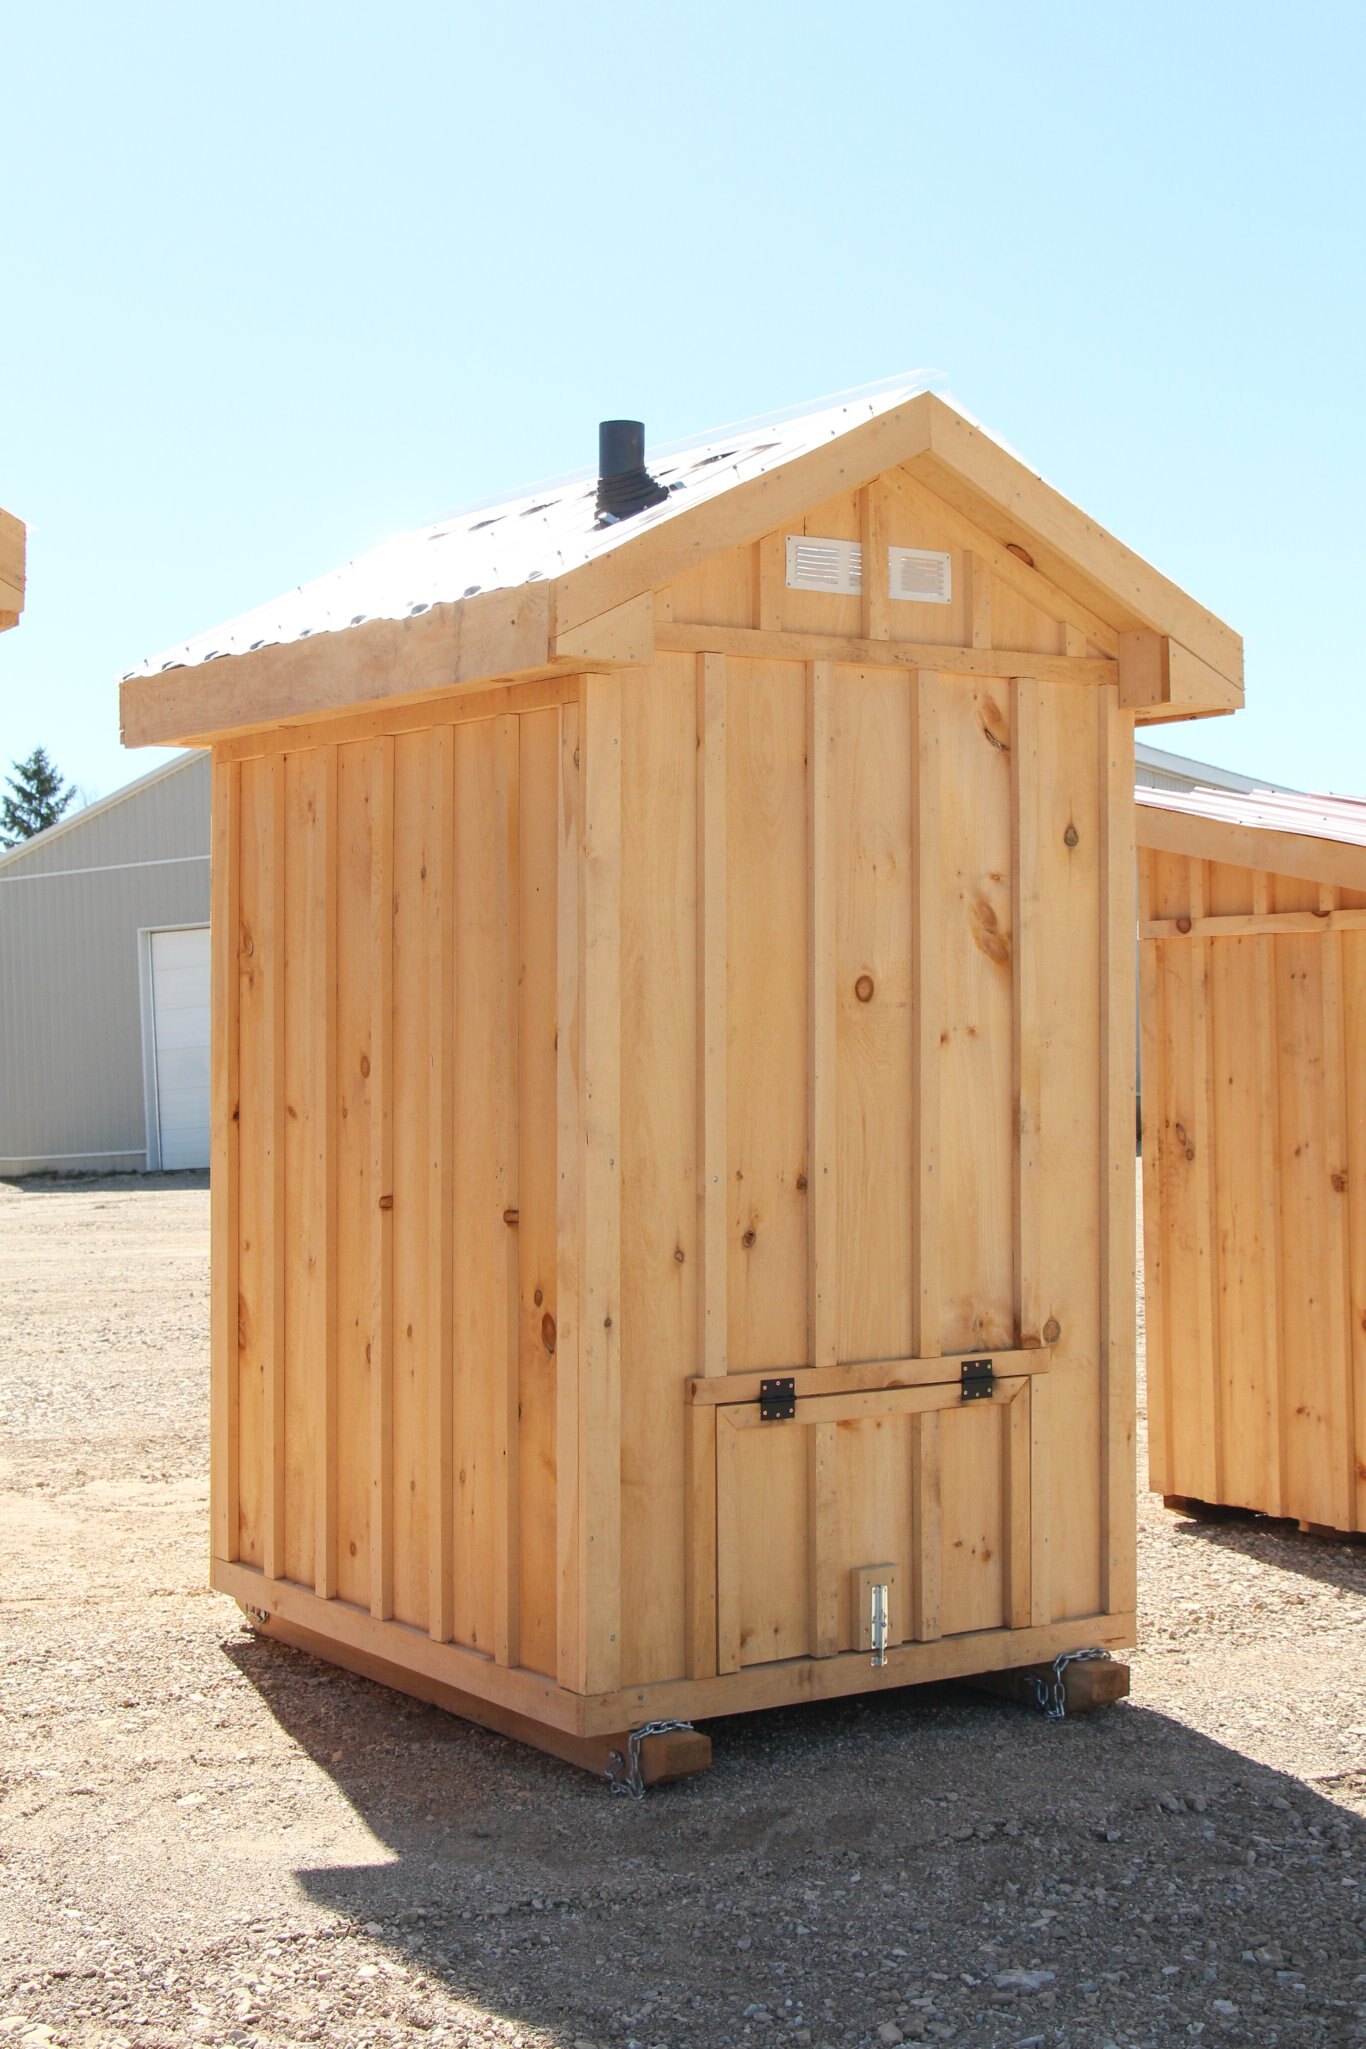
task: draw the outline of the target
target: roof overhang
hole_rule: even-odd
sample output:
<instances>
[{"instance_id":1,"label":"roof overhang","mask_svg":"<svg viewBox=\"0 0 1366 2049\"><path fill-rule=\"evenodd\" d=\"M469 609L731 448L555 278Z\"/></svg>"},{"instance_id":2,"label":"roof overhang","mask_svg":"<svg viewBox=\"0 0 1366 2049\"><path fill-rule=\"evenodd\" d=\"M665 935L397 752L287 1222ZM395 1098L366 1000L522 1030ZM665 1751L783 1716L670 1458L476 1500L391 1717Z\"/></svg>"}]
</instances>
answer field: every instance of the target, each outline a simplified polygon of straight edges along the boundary
<instances>
[{"instance_id":1,"label":"roof overhang","mask_svg":"<svg viewBox=\"0 0 1366 2049\"><path fill-rule=\"evenodd\" d=\"M26 567L26 530L22 521L0 509L0 630L15 626L24 607Z\"/></svg>"},{"instance_id":2,"label":"roof overhang","mask_svg":"<svg viewBox=\"0 0 1366 2049\"><path fill-rule=\"evenodd\" d=\"M979 427L934 393L918 393L828 441L644 528L559 577L433 606L416 617L378 620L200 664L125 679L121 699L124 744L202 744L218 736L375 706L392 699L445 695L558 671L645 665L654 657L653 594L702 561L780 529L814 506L897 468L907 470L984 534L1067 593L1115 636L1121 699L1142 723L1228 712L1242 705L1242 642L1237 634L1085 515Z\"/></svg>"},{"instance_id":3,"label":"roof overhang","mask_svg":"<svg viewBox=\"0 0 1366 2049\"><path fill-rule=\"evenodd\" d=\"M1254 824L1233 816L1226 818L1176 808L1172 803L1162 801L1167 793L1139 790L1136 803L1136 843L1139 848L1357 890L1366 890L1366 844L1338 839L1322 833L1299 832Z\"/></svg>"}]
</instances>

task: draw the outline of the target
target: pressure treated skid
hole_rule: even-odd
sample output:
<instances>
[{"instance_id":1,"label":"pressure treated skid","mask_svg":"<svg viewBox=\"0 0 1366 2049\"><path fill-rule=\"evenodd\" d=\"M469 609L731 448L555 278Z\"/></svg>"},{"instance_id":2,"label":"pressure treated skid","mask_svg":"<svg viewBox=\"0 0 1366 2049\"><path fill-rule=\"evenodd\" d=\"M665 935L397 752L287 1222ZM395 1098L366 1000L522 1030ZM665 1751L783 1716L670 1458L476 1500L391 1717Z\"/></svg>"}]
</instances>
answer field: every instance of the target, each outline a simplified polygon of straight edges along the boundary
<instances>
[{"instance_id":1,"label":"pressure treated skid","mask_svg":"<svg viewBox=\"0 0 1366 2049\"><path fill-rule=\"evenodd\" d=\"M144 738L214 740L213 1580L294 1641L564 1750L635 1726L1036 1663L1134 1636L1132 721L1225 708L1241 694L1238 641L980 436L965 456L999 491L908 459L965 422L920 399L700 508L685 507L548 586L493 593L525 657L516 680L478 667L505 629L458 604L125 684L125 726ZM860 596L788 589L783 538L791 532L863 541ZM951 605L889 600L887 546L951 552ZM870 1666L861 1591L876 1566L892 1590L887 1664ZM761 1420L760 1381L791 1377L791 1419ZM995 1377L986 1399L963 1400L963 1360L988 1358Z\"/></svg>"},{"instance_id":2,"label":"pressure treated skid","mask_svg":"<svg viewBox=\"0 0 1366 2049\"><path fill-rule=\"evenodd\" d=\"M1366 846L1140 805L1145 1229L1151 1475L1154 1491L1198 1504L1231 1504L1337 1531L1366 1531L1366 1050Z\"/></svg>"}]
</instances>

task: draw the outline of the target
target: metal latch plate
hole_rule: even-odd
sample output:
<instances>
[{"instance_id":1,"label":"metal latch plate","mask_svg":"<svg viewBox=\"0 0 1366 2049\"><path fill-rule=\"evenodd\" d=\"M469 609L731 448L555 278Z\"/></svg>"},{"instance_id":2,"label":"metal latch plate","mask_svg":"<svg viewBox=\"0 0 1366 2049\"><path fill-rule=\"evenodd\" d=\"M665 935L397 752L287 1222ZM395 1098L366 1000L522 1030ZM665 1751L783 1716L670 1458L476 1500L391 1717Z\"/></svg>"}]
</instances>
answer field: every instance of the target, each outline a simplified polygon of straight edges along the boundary
<instances>
[{"instance_id":1,"label":"metal latch plate","mask_svg":"<svg viewBox=\"0 0 1366 2049\"><path fill-rule=\"evenodd\" d=\"M991 1359L973 1359L962 1362L960 1380L961 1400L966 1401L989 1398L993 1395L995 1383L994 1367Z\"/></svg>"},{"instance_id":2,"label":"metal latch plate","mask_svg":"<svg viewBox=\"0 0 1366 2049\"><path fill-rule=\"evenodd\" d=\"M795 1417L796 1407L795 1377L790 1376L761 1379L759 1401L760 1417L762 1421L789 1420Z\"/></svg>"}]
</instances>

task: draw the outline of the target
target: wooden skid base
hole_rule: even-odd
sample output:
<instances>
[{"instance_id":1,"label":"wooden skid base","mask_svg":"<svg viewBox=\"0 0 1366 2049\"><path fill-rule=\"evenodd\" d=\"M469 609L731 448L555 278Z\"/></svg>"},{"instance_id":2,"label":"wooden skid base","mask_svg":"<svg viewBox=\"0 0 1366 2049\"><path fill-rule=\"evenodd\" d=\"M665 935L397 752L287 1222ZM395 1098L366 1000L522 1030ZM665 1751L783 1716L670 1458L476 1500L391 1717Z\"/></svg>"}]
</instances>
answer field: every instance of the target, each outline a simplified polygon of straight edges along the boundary
<instances>
[{"instance_id":1,"label":"wooden skid base","mask_svg":"<svg viewBox=\"0 0 1366 2049\"><path fill-rule=\"evenodd\" d=\"M1347 1530L1317 1522L1299 1519L1298 1528L1301 1533L1313 1535L1317 1537L1343 1543L1366 1542L1366 1533L1358 1530Z\"/></svg>"},{"instance_id":2,"label":"wooden skid base","mask_svg":"<svg viewBox=\"0 0 1366 2049\"><path fill-rule=\"evenodd\" d=\"M262 1620L250 1610L257 1632L305 1651L319 1658L439 1707L466 1720L547 1753L603 1778L622 1774L630 1731L588 1736L575 1735L488 1700L470 1695L441 1682L272 1615ZM710 1737L695 1729L680 1729L644 1738L640 1751L640 1778L648 1786L680 1779L709 1769L713 1757Z\"/></svg>"},{"instance_id":3,"label":"wooden skid base","mask_svg":"<svg viewBox=\"0 0 1366 2049\"><path fill-rule=\"evenodd\" d=\"M1106 1706L1130 1695L1130 1665L1118 1660L1091 1659L1067 1664L1062 1675L1066 1715L1070 1716ZM1038 1664L973 1677L968 1683L976 1689L1034 1706L1039 1704L1033 1680L1051 1685L1052 1664Z\"/></svg>"},{"instance_id":4,"label":"wooden skid base","mask_svg":"<svg viewBox=\"0 0 1366 2049\"><path fill-rule=\"evenodd\" d=\"M1227 1504L1214 1503L1191 1497L1163 1494L1163 1506L1172 1512L1185 1515L1194 1520L1213 1523L1245 1519L1259 1512Z\"/></svg>"}]
</instances>

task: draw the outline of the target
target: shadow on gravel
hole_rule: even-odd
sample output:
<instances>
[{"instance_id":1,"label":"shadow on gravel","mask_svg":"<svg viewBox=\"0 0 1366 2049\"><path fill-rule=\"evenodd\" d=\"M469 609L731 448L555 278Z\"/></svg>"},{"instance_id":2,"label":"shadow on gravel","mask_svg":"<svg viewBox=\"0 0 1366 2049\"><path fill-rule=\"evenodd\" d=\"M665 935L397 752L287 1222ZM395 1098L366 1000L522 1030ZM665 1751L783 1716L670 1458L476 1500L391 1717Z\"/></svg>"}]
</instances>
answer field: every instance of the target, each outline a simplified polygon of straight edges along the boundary
<instances>
[{"instance_id":1,"label":"shadow on gravel","mask_svg":"<svg viewBox=\"0 0 1366 2049\"><path fill-rule=\"evenodd\" d=\"M161 1173L144 1172L47 1174L18 1177L0 1177L0 1186L16 1194L31 1195L113 1192L122 1193L157 1192L173 1189L207 1190L209 1186L209 1170L180 1170Z\"/></svg>"},{"instance_id":2,"label":"shadow on gravel","mask_svg":"<svg viewBox=\"0 0 1366 2049\"><path fill-rule=\"evenodd\" d=\"M387 1945L409 1999L451 1997L567 2044L682 2044L956 2042L963 2049L1050 2042L1158 2044L1194 2036L1263 2046L1356 2041L1366 2003L1366 1824L1297 1781L1132 1703L1065 1723L947 1685L715 1722L712 1772L633 1802L563 1765L261 1638L224 1646L288 1734L329 1775L390 1853L372 1866L300 1868L302 1892Z\"/></svg>"},{"instance_id":3,"label":"shadow on gravel","mask_svg":"<svg viewBox=\"0 0 1366 2049\"><path fill-rule=\"evenodd\" d=\"M1327 1537L1300 1531L1295 1520L1275 1519L1249 1511L1227 1511L1217 1519L1179 1519L1174 1522L1174 1535L1254 1559L1259 1563L1334 1587L1366 1593L1366 1538L1344 1534Z\"/></svg>"}]
</instances>

